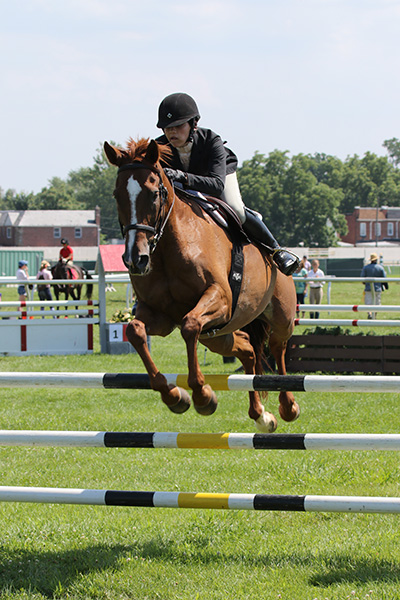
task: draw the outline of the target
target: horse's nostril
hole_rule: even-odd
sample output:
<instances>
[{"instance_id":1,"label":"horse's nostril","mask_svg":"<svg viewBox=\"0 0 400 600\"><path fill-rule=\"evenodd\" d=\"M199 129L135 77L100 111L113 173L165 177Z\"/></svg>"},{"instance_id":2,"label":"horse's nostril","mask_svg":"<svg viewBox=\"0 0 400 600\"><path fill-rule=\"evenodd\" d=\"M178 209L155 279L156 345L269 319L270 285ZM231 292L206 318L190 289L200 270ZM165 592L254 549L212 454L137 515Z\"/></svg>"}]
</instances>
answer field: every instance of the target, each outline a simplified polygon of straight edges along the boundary
<instances>
[{"instance_id":1,"label":"horse's nostril","mask_svg":"<svg viewBox=\"0 0 400 600\"><path fill-rule=\"evenodd\" d=\"M143 254L141 254L134 260L130 267L130 271L133 273L138 274L143 274L147 272L149 263L149 255Z\"/></svg>"},{"instance_id":2,"label":"horse's nostril","mask_svg":"<svg viewBox=\"0 0 400 600\"><path fill-rule=\"evenodd\" d=\"M149 256L147 255L141 255L136 265L140 273L144 273L148 265L149 260Z\"/></svg>"}]
</instances>

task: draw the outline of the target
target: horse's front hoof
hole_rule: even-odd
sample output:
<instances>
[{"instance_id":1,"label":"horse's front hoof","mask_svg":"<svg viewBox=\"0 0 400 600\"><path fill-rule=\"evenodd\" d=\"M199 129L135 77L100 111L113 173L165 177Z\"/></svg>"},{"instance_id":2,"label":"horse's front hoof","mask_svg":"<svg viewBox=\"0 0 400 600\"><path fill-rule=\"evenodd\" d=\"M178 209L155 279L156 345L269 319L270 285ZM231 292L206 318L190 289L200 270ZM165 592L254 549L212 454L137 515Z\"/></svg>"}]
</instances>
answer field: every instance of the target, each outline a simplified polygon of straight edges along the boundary
<instances>
[{"instance_id":1,"label":"horse's front hoof","mask_svg":"<svg viewBox=\"0 0 400 600\"><path fill-rule=\"evenodd\" d=\"M203 391L206 390L209 395L209 400L207 404L203 405L196 404L194 399L194 406L196 411L203 416L207 416L211 415L216 411L218 403L217 397L215 393L208 384L203 387Z\"/></svg>"},{"instance_id":2,"label":"horse's front hoof","mask_svg":"<svg viewBox=\"0 0 400 600\"><path fill-rule=\"evenodd\" d=\"M272 413L266 412L263 405L262 409L262 413L255 421L256 428L263 433L273 433L277 428L277 421L275 417Z\"/></svg>"},{"instance_id":3,"label":"horse's front hoof","mask_svg":"<svg viewBox=\"0 0 400 600\"><path fill-rule=\"evenodd\" d=\"M190 396L188 392L182 388L177 387L180 393L180 398L176 404L172 405L168 405L168 407L172 412L177 414L181 414L185 412L190 408L191 402Z\"/></svg>"}]
</instances>

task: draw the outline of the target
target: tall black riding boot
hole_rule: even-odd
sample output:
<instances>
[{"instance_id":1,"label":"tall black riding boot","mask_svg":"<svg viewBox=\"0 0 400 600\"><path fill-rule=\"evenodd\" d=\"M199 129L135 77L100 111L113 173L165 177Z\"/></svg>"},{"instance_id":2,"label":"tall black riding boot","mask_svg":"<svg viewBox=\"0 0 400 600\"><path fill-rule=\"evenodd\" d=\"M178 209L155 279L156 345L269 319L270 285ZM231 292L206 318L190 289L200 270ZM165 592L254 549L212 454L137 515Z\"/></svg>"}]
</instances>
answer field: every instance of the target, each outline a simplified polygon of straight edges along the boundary
<instances>
[{"instance_id":1,"label":"tall black riding boot","mask_svg":"<svg viewBox=\"0 0 400 600\"><path fill-rule=\"evenodd\" d=\"M298 257L281 248L276 240L264 222L259 218L255 212L247 208L245 210L246 216L246 220L243 224L243 228L246 234L252 239L266 247L272 255L275 263L280 271L284 274L288 276L292 275L299 267L299 261Z\"/></svg>"}]
</instances>

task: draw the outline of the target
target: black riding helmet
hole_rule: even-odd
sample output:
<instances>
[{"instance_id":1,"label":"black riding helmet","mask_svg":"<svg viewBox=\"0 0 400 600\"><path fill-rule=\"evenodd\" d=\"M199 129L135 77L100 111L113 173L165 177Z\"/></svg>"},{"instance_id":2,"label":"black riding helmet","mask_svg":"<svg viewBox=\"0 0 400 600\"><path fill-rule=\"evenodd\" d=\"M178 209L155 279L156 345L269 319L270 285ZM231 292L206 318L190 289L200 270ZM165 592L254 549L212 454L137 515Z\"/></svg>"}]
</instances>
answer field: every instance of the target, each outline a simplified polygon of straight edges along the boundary
<instances>
[{"instance_id":1,"label":"black riding helmet","mask_svg":"<svg viewBox=\"0 0 400 600\"><path fill-rule=\"evenodd\" d=\"M196 123L200 118L199 110L196 103L192 97L185 93L174 93L164 98L159 107L157 127L164 130L167 127L172 127L181 125L192 120L193 119Z\"/></svg>"}]
</instances>

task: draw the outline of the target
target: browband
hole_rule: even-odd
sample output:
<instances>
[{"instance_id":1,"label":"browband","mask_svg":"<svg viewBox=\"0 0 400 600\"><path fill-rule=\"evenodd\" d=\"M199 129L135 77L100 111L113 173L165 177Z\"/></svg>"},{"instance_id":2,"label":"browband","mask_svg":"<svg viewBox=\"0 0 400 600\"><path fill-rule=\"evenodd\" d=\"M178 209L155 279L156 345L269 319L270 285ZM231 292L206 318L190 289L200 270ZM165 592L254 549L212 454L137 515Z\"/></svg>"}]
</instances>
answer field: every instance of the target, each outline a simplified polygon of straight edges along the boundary
<instances>
[{"instance_id":1,"label":"browband","mask_svg":"<svg viewBox=\"0 0 400 600\"><path fill-rule=\"evenodd\" d=\"M136 161L133 162L129 163L120 166L118 170L118 173L123 172L121 171L131 170L139 168L146 168L160 176L161 179L161 174L159 168L154 165L146 164L142 162Z\"/></svg>"}]
</instances>

